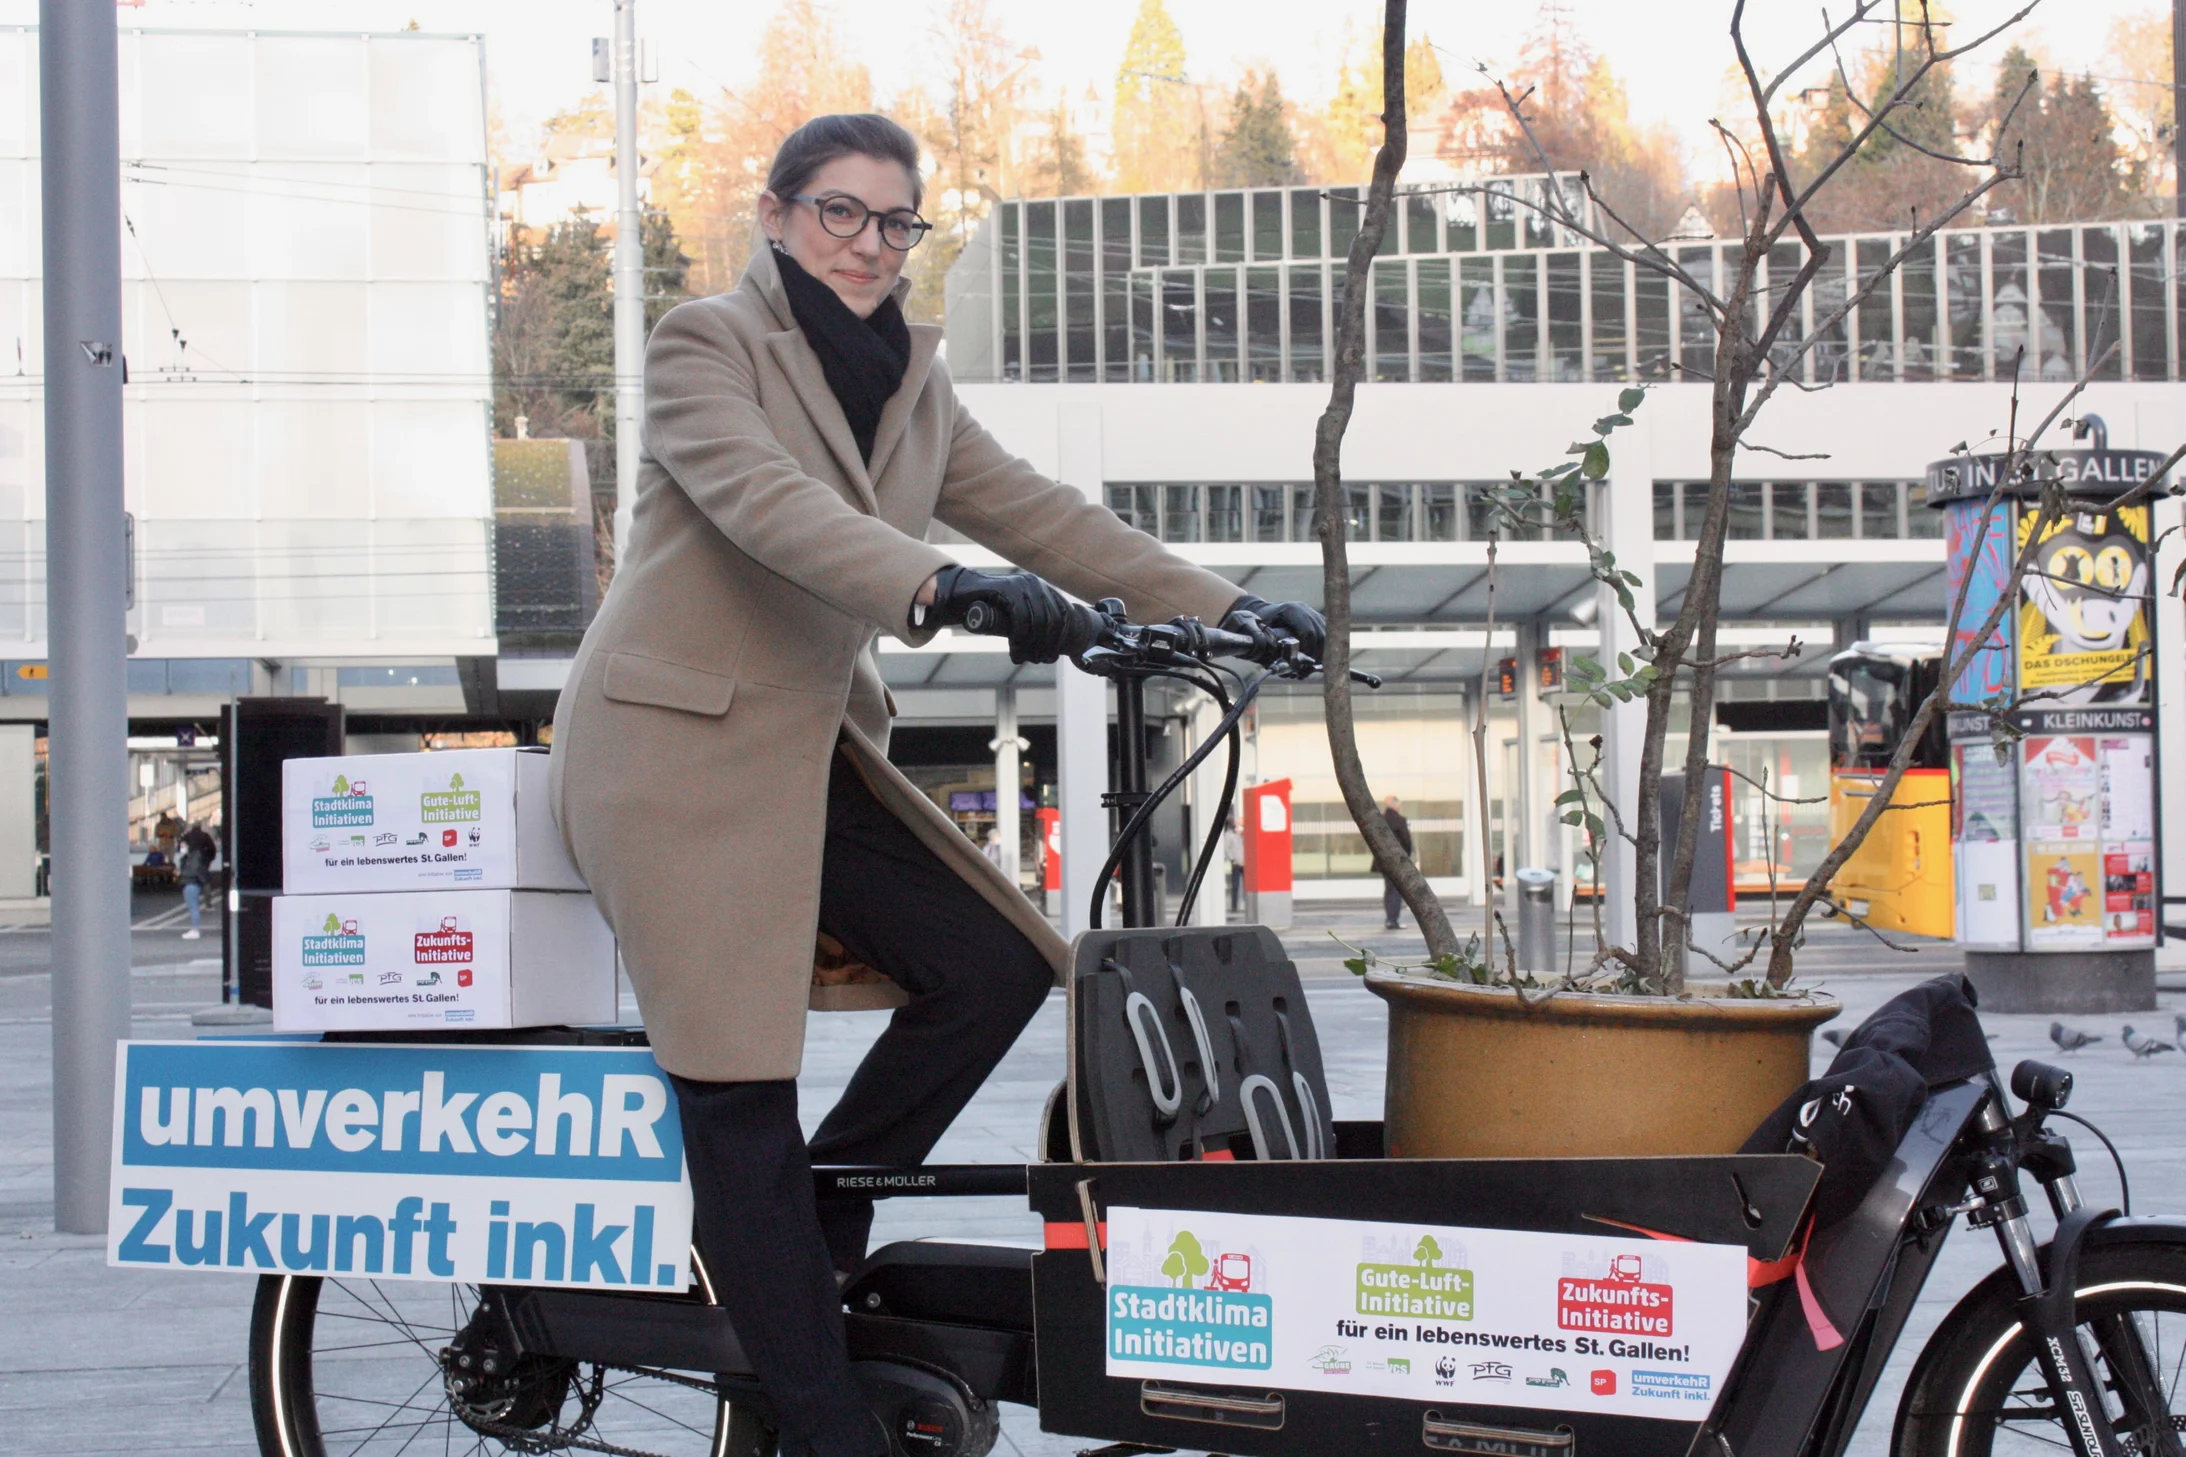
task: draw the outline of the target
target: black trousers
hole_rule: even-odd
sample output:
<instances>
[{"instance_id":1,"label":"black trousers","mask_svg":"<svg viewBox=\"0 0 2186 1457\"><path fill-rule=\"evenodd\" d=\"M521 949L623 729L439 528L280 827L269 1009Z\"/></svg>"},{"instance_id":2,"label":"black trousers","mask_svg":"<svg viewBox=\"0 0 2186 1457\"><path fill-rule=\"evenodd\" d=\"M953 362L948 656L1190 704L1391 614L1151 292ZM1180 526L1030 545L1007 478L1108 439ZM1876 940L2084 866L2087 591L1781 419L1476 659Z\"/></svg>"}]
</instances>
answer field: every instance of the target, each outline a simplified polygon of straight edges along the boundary
<instances>
[{"instance_id":1,"label":"black trousers","mask_svg":"<svg viewBox=\"0 0 2186 1457\"><path fill-rule=\"evenodd\" d=\"M1398 922L1400 913L1404 908L1404 903L1396 883L1392 878L1384 877L1384 892L1383 901L1386 925L1395 926Z\"/></svg>"},{"instance_id":2,"label":"black trousers","mask_svg":"<svg viewBox=\"0 0 2186 1457\"><path fill-rule=\"evenodd\" d=\"M836 1271L852 1271L863 1257L873 1215L871 1201L816 1202L810 1175L811 1163L915 1164L921 1161L1008 1051L1053 985L1050 966L1030 941L877 801L849 762L838 755L831 775L819 921L822 929L909 993L808 1146L799 1131L795 1082L707 1083L675 1078L695 1200L696 1230L719 1296L777 1413L783 1452L791 1457L880 1457L888 1446L850 1376Z\"/></svg>"}]
</instances>

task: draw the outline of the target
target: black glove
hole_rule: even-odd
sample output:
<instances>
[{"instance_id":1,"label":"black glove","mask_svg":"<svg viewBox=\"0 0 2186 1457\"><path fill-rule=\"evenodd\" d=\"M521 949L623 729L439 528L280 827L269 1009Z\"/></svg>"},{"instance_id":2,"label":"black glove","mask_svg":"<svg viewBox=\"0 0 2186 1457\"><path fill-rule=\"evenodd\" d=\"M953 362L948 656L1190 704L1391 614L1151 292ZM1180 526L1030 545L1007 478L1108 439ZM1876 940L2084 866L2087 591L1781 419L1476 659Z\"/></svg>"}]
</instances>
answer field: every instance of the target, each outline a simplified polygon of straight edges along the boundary
<instances>
[{"instance_id":1,"label":"black glove","mask_svg":"<svg viewBox=\"0 0 2186 1457\"><path fill-rule=\"evenodd\" d=\"M1238 598L1220 624L1221 629L1251 637L1268 645L1272 661L1273 639L1286 636L1296 640L1299 651L1316 662L1321 660L1325 648L1326 624L1320 612L1300 602L1271 603L1250 594Z\"/></svg>"},{"instance_id":2,"label":"black glove","mask_svg":"<svg viewBox=\"0 0 2186 1457\"><path fill-rule=\"evenodd\" d=\"M1008 636L1013 663L1048 663L1084 652L1096 643L1103 620L1091 608L1074 603L1040 577L1026 573L1000 574L953 566L936 573L934 604L925 610L924 625L963 626L972 632Z\"/></svg>"}]
</instances>

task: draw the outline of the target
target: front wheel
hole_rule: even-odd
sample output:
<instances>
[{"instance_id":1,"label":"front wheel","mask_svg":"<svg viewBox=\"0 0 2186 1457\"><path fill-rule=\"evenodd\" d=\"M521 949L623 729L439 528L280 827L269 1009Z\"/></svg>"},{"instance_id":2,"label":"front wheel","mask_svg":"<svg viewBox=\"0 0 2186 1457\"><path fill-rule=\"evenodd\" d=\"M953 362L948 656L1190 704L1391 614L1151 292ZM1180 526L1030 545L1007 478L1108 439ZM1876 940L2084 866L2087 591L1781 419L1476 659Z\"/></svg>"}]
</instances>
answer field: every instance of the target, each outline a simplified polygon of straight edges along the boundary
<instances>
[{"instance_id":1,"label":"front wheel","mask_svg":"<svg viewBox=\"0 0 2186 1457\"><path fill-rule=\"evenodd\" d=\"M2017 1284L2001 1269L1973 1289L1945 1319L1920 1359L1898 1412L1894 1457L2011 1457L2073 1450L2027 1332L2016 1315ZM2081 1257L2076 1293L2080 1341L2104 1394L2105 1414L2124 1453L2175 1457L2186 1448L2186 1396L2181 1378L2186 1369L2186 1243L2142 1243L2087 1249Z\"/></svg>"},{"instance_id":2,"label":"front wheel","mask_svg":"<svg viewBox=\"0 0 2186 1457\"><path fill-rule=\"evenodd\" d=\"M261 1278L253 1313L250 1359L252 1405L260 1448L265 1457L388 1457L432 1451L472 1454L615 1453L659 1457L771 1457L775 1437L747 1407L726 1401L710 1376L609 1366L530 1354L509 1358L481 1344L474 1321L480 1306L476 1286L271 1274ZM703 1274L691 1298L706 1299Z\"/></svg>"}]
</instances>

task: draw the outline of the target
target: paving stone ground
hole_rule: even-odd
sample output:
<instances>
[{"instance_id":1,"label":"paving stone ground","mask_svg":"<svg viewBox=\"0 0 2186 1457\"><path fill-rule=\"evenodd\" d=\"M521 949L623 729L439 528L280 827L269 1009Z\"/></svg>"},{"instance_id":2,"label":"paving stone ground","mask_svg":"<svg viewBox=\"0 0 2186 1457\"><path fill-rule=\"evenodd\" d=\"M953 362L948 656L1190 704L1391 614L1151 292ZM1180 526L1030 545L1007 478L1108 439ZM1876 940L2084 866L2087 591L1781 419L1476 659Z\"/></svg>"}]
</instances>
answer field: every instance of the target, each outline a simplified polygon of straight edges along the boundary
<instances>
[{"instance_id":1,"label":"paving stone ground","mask_svg":"<svg viewBox=\"0 0 2186 1457\"><path fill-rule=\"evenodd\" d=\"M43 931L0 931L0 1394L0 1451L30 1454L254 1453L244 1359L253 1280L232 1275L158 1274L107 1269L102 1238L56 1234L51 1225L50 984ZM1396 960L1422 951L1416 932L1381 930L1377 906L1308 906L1285 938L1305 977L1339 1119L1380 1117L1386 1025L1380 1003L1344 972L1330 932ZM2079 1079L2073 1108L2100 1123L2123 1150L2138 1210L2186 1209L2186 1054L2134 1062L2119 1045L2117 1018L2078 1020L2108 1039L2069 1060ZM1056 996L935 1153L936 1160L972 1162L1030 1159L1039 1110L1063 1065L1063 1007ZM1915 980L1958 968L1958 957L1947 945L1899 955L1833 926L1817 932L1801 963L1803 975L1845 1002L1845 1027ZM169 928L138 933L134 977L136 1037L190 1037L189 1011L217 998L216 943L185 943ZM1943 1312L1998 1261L1992 1239L1961 1228L1952 1238L1851 1449L1855 1457L1882 1457L1905 1372ZM1039 1228L1028 1212L1007 1199L957 1199L884 1203L875 1240L926 1235L1037 1244ZM882 1024L881 1013L814 1018L803 1086L803 1116L815 1125ZM1004 1407L1005 1457L1063 1457L1095 1443L1040 1433L1035 1412ZM1988 1016L1999 1064L2052 1053L2047 1016ZM2082 1139L2083 1184L2091 1200L2115 1201L2117 1186L2099 1149ZM2174 1012L2186 1010L2186 978L2167 977L2162 1010L2145 1021L2168 1032Z\"/></svg>"}]
</instances>

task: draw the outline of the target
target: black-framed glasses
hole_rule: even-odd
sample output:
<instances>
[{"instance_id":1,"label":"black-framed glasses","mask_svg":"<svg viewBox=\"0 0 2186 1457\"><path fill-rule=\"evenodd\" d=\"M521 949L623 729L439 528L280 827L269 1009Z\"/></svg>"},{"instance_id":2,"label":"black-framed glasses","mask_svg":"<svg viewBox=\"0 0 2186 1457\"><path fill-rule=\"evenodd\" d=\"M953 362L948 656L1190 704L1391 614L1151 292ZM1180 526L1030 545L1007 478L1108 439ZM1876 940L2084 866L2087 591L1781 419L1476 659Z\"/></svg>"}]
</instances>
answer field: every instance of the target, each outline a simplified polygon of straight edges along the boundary
<instances>
[{"instance_id":1,"label":"black-framed glasses","mask_svg":"<svg viewBox=\"0 0 2186 1457\"><path fill-rule=\"evenodd\" d=\"M881 241L896 251L907 252L916 246L933 225L908 208L876 213L857 198L843 194L816 195L792 194L790 200L814 205L824 231L839 239L852 239L861 235L870 219L878 218Z\"/></svg>"}]
</instances>

